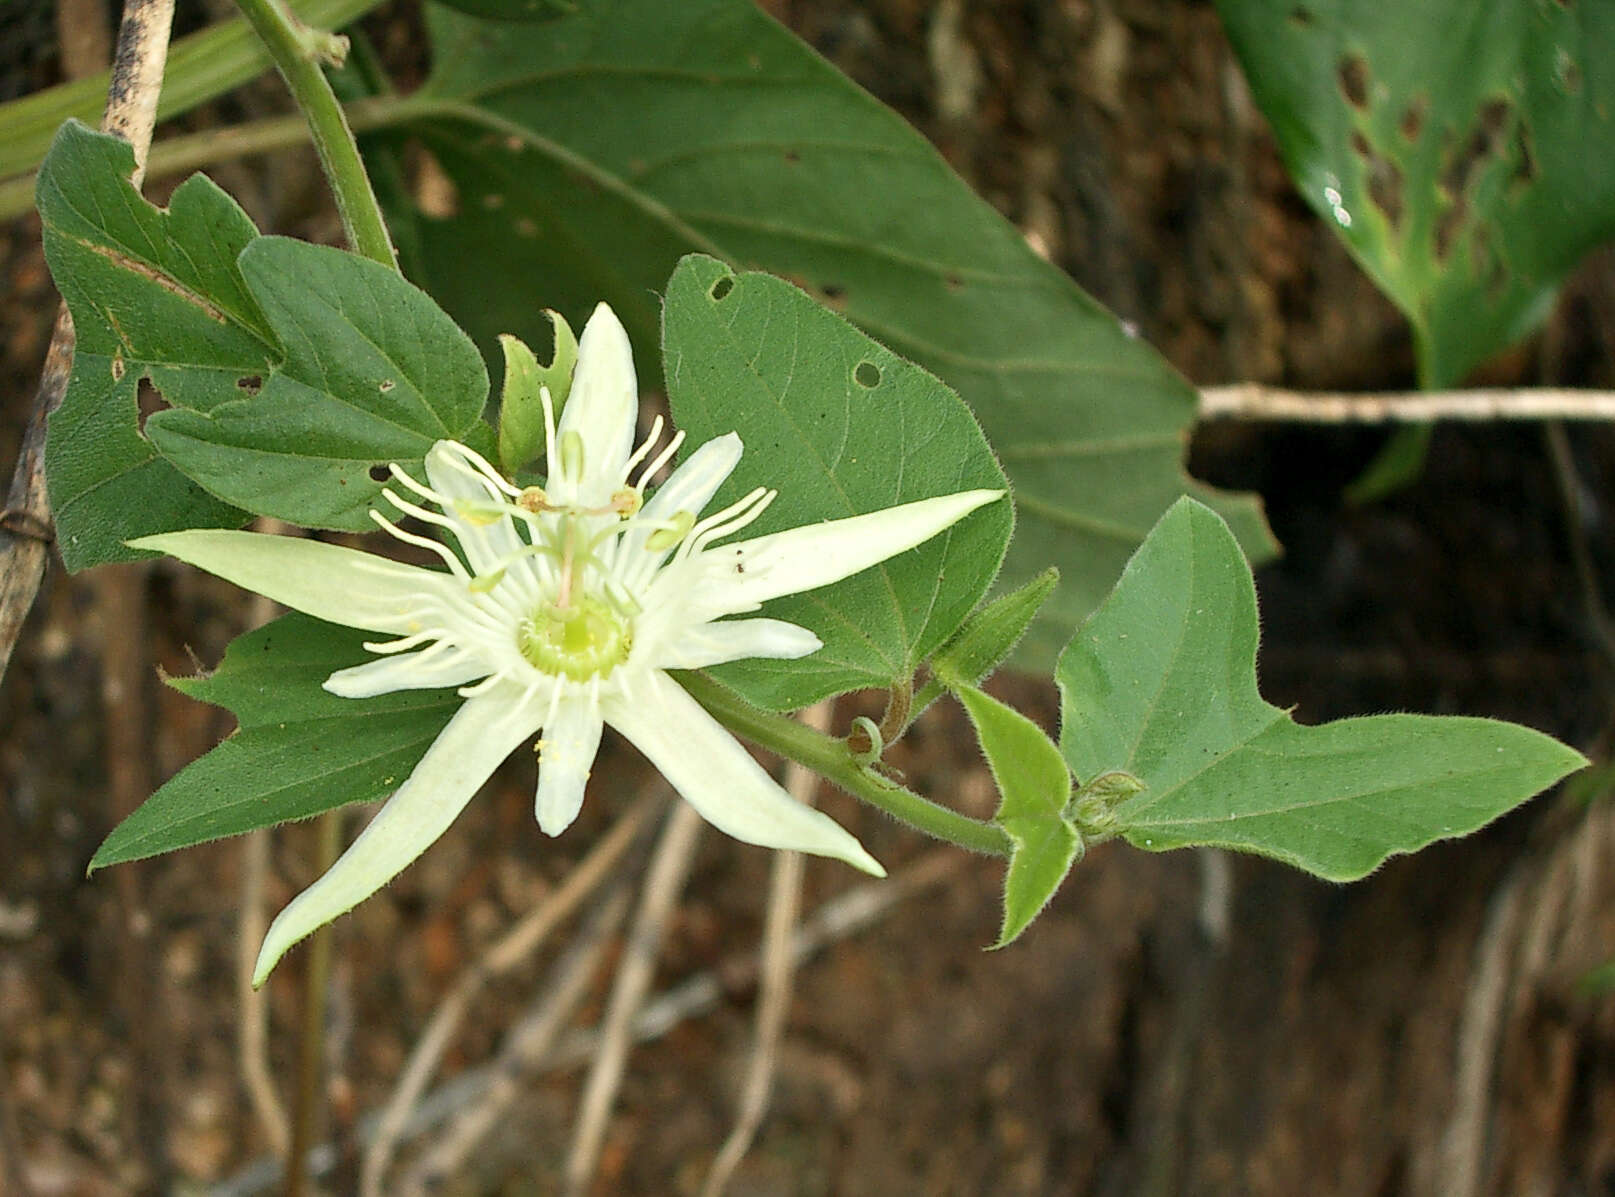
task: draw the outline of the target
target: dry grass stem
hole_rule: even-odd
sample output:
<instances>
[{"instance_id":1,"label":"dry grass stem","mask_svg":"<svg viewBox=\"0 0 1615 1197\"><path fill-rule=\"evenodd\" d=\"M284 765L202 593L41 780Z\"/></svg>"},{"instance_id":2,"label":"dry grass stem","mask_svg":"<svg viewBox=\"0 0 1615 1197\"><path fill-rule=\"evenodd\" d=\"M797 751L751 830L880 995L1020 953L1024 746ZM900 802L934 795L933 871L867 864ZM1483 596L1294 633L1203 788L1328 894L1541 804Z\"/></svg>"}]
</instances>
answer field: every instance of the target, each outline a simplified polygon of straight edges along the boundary
<instances>
[{"instance_id":1,"label":"dry grass stem","mask_svg":"<svg viewBox=\"0 0 1615 1197\"><path fill-rule=\"evenodd\" d=\"M755 1039L741 1091L735 1125L717 1155L702 1190L702 1197L721 1197L752 1143L768 1109L779 1047L788 1014L796 964L792 944L799 916L805 858L797 852L776 852L772 860L769 896L760 959L760 989L755 1019ZM812 770L793 761L786 764L783 787L797 800L812 806L820 777ZM800 721L818 732L828 732L832 720L834 701L826 700L800 713Z\"/></svg>"}]
</instances>

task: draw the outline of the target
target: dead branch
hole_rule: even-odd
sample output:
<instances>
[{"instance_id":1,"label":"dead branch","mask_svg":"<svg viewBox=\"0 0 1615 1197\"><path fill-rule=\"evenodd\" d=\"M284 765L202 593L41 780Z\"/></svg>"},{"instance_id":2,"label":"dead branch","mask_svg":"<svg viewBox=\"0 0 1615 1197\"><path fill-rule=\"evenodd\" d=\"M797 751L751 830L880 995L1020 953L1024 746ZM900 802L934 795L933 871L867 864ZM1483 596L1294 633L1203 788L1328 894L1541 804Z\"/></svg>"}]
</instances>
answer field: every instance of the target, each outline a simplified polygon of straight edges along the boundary
<instances>
[{"instance_id":1,"label":"dead branch","mask_svg":"<svg viewBox=\"0 0 1615 1197\"><path fill-rule=\"evenodd\" d=\"M760 962L760 990L755 1019L755 1041L741 1091L735 1124L719 1151L702 1190L702 1197L721 1197L737 1167L747 1154L768 1109L779 1047L787 1017L794 980L793 937L799 915L805 858L798 852L775 852L771 867L770 888ZM785 767L784 788L797 800L811 806L820 778L814 771L791 760ZM799 719L814 730L827 732L832 722L834 702L826 700L802 712Z\"/></svg>"},{"instance_id":2,"label":"dead branch","mask_svg":"<svg viewBox=\"0 0 1615 1197\"><path fill-rule=\"evenodd\" d=\"M600 1031L600 1047L584 1087L577 1124L565 1171L564 1190L571 1197L584 1197L593 1178L633 1038L633 1023L654 977L668 923L681 894L703 825L700 815L686 802L675 803L652 859L625 951L616 975Z\"/></svg>"},{"instance_id":3,"label":"dead branch","mask_svg":"<svg viewBox=\"0 0 1615 1197\"><path fill-rule=\"evenodd\" d=\"M362 1192L368 1197L379 1197L384 1192L383 1181L405 1126L475 999L490 981L511 971L532 956L547 939L611 875L652 814L666 798L666 787L659 777L646 787L637 801L548 898L524 917L462 974L438 1006L418 1040L381 1116L379 1126L366 1152L362 1172Z\"/></svg>"},{"instance_id":4,"label":"dead branch","mask_svg":"<svg viewBox=\"0 0 1615 1197\"><path fill-rule=\"evenodd\" d=\"M1324 424L1422 423L1438 420L1487 421L1510 420L1615 420L1615 392L1560 388L1505 388L1399 393L1303 393L1250 382L1201 388L1197 418L1202 421L1226 419Z\"/></svg>"},{"instance_id":5,"label":"dead branch","mask_svg":"<svg viewBox=\"0 0 1615 1197\"><path fill-rule=\"evenodd\" d=\"M24 621L42 582L53 528L44 471L44 453L47 420L65 395L73 353L73 323L64 304L60 309L35 400L0 521L0 679L4 676ZM125 0L102 129L125 139L133 146L136 166L132 181L138 190L144 174L167 53L175 0Z\"/></svg>"}]
</instances>

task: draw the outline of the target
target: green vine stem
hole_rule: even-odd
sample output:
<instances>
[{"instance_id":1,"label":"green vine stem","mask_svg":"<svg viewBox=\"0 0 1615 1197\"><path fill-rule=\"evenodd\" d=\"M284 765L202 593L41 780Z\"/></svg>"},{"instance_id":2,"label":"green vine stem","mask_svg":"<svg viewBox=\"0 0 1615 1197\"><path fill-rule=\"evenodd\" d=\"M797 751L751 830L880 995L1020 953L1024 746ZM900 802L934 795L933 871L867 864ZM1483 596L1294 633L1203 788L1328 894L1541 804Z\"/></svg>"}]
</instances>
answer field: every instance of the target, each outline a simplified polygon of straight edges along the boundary
<instances>
[{"instance_id":1,"label":"green vine stem","mask_svg":"<svg viewBox=\"0 0 1615 1197\"><path fill-rule=\"evenodd\" d=\"M340 61L347 49L347 39L303 24L286 6L283 0L237 0L238 5L268 50L307 121L311 137L334 194L347 236L356 252L397 270L398 264L393 245L347 118L320 66L321 61Z\"/></svg>"},{"instance_id":2,"label":"green vine stem","mask_svg":"<svg viewBox=\"0 0 1615 1197\"><path fill-rule=\"evenodd\" d=\"M235 19L176 40L170 48L157 114L159 121L181 114L260 75L273 63L247 22ZM109 72L48 88L0 106L0 178L34 171L59 126L72 116L92 125L98 123L108 90ZM321 28L341 28L378 5L381 0L296 0L294 7L299 17Z\"/></svg>"},{"instance_id":3,"label":"green vine stem","mask_svg":"<svg viewBox=\"0 0 1615 1197\"><path fill-rule=\"evenodd\" d=\"M1012 847L1009 838L998 826L953 811L907 789L858 764L844 741L820 733L791 718L755 709L727 689L700 674L679 673L679 682L712 714L729 729L771 751L809 767L848 792L897 819L936 838L982 854L1007 857Z\"/></svg>"}]
</instances>

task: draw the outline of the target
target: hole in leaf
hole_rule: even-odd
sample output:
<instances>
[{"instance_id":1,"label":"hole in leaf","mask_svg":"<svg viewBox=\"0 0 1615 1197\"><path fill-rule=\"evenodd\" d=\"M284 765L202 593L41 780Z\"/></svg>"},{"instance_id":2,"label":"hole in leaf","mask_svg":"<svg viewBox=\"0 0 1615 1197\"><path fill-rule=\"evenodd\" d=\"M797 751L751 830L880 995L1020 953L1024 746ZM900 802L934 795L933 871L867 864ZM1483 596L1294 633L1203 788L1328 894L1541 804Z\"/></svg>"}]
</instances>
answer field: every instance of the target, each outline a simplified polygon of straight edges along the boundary
<instances>
[{"instance_id":1,"label":"hole in leaf","mask_svg":"<svg viewBox=\"0 0 1615 1197\"><path fill-rule=\"evenodd\" d=\"M1355 108L1362 109L1367 107L1368 99L1369 71L1367 62L1359 53L1342 58L1338 67L1337 75L1341 92L1349 104Z\"/></svg>"},{"instance_id":2,"label":"hole in leaf","mask_svg":"<svg viewBox=\"0 0 1615 1197\"><path fill-rule=\"evenodd\" d=\"M882 377L880 368L872 362L863 361L856 366L853 373L855 381L861 386L867 389L873 389L879 385Z\"/></svg>"},{"instance_id":3,"label":"hole in leaf","mask_svg":"<svg viewBox=\"0 0 1615 1197\"><path fill-rule=\"evenodd\" d=\"M263 383L262 376L253 375L239 378L236 382L236 387L250 397L255 396L261 391Z\"/></svg>"},{"instance_id":4,"label":"hole in leaf","mask_svg":"<svg viewBox=\"0 0 1615 1197\"><path fill-rule=\"evenodd\" d=\"M385 483L389 478L391 473L387 465L380 464L369 467L367 473L371 480L378 483Z\"/></svg>"},{"instance_id":5,"label":"hole in leaf","mask_svg":"<svg viewBox=\"0 0 1615 1197\"><path fill-rule=\"evenodd\" d=\"M137 420L139 429L143 432L147 419L155 413L172 407L158 388L153 385L148 378L141 378L137 388Z\"/></svg>"},{"instance_id":6,"label":"hole in leaf","mask_svg":"<svg viewBox=\"0 0 1615 1197\"><path fill-rule=\"evenodd\" d=\"M1422 131L1428 103L1427 97L1421 95L1415 98L1404 111L1399 123L1399 128L1403 137L1411 143L1417 141Z\"/></svg>"},{"instance_id":7,"label":"hole in leaf","mask_svg":"<svg viewBox=\"0 0 1615 1197\"><path fill-rule=\"evenodd\" d=\"M732 291L734 284L733 277L725 275L716 280L712 285L709 291L710 298L716 302L721 302Z\"/></svg>"}]
</instances>

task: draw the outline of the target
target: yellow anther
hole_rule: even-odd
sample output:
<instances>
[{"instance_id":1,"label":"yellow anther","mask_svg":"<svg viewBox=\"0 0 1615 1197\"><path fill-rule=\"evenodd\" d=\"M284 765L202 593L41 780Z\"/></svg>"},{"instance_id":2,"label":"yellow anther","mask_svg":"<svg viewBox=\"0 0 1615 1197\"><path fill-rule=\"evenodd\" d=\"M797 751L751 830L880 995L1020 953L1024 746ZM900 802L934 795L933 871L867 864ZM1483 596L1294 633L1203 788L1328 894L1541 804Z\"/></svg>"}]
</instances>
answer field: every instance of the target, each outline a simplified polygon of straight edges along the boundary
<instances>
[{"instance_id":1,"label":"yellow anther","mask_svg":"<svg viewBox=\"0 0 1615 1197\"><path fill-rule=\"evenodd\" d=\"M632 488L623 488L613 493L611 500L611 509L624 518L630 517L640 511L643 501L639 492Z\"/></svg>"},{"instance_id":2,"label":"yellow anther","mask_svg":"<svg viewBox=\"0 0 1615 1197\"><path fill-rule=\"evenodd\" d=\"M543 488L536 486L530 486L523 489L517 500L517 504L525 510L536 513L550 509L549 499Z\"/></svg>"}]
</instances>

